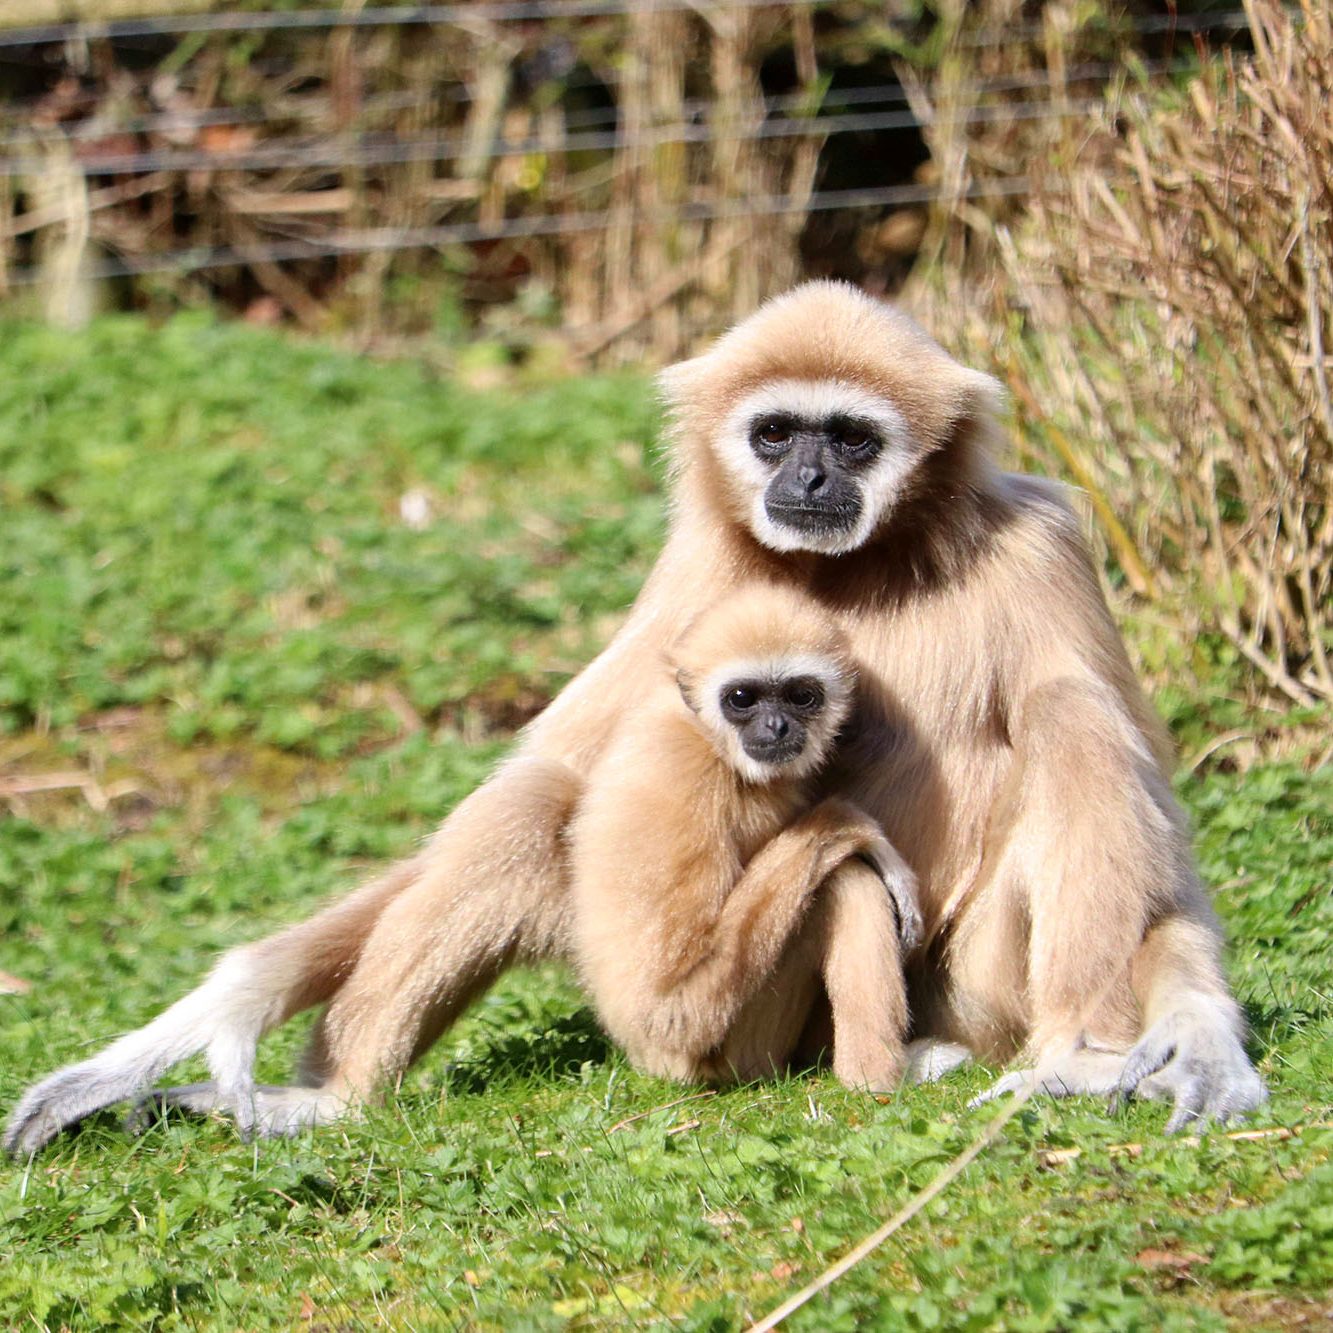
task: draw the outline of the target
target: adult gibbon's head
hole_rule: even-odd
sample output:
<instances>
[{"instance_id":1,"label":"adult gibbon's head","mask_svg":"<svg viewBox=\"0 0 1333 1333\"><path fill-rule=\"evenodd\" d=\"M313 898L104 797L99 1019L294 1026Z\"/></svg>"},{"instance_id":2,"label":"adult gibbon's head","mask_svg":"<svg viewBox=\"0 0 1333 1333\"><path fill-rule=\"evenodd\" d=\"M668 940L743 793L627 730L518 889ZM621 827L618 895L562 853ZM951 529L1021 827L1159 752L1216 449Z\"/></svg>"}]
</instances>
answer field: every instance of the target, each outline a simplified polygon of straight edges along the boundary
<instances>
[{"instance_id":1,"label":"adult gibbon's head","mask_svg":"<svg viewBox=\"0 0 1333 1333\"><path fill-rule=\"evenodd\" d=\"M865 545L908 499L934 489L955 492L974 483L986 465L982 441L993 429L1000 388L992 378L961 366L907 316L845 284L820 280L775 298L722 337L707 353L665 370L661 382L672 412L675 468L691 499L744 525L762 545L779 552L807 551L839 556Z\"/></svg>"},{"instance_id":2,"label":"adult gibbon's head","mask_svg":"<svg viewBox=\"0 0 1333 1333\"><path fill-rule=\"evenodd\" d=\"M829 756L838 732L850 710L856 680L843 633L813 602L791 591L754 584L732 594L697 617L671 652L680 692L722 759L744 778L757 783L806 777Z\"/></svg>"}]
</instances>

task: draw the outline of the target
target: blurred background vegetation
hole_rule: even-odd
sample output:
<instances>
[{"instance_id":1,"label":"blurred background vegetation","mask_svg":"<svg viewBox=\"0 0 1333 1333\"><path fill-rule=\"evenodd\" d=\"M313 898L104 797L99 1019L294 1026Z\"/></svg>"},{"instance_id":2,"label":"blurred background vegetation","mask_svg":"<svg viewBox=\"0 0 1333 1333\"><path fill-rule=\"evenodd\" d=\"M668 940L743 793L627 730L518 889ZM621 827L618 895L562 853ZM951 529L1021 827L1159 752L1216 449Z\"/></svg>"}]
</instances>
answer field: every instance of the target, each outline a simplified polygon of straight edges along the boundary
<instances>
[{"instance_id":1,"label":"blurred background vegetation","mask_svg":"<svg viewBox=\"0 0 1333 1333\"><path fill-rule=\"evenodd\" d=\"M0 16L0 290L5 309L71 328L107 308L140 310L155 320L199 307L339 338L375 356L411 355L484 381L678 357L801 276L839 276L906 301L960 357L998 372L1012 391L1016 461L1073 480L1084 494L1121 614L1137 617L1140 665L1158 687L1220 672L1299 728L1333 699L1333 411L1328 384L1333 242L1333 42L1327 5L1248 0L1244 10L1092 0L910 0L686 5L682 0L557 0L384 11L362 5L219 5L189 0L11 0ZM1292 730L1262 726L1228 744L1242 760Z\"/></svg>"}]
</instances>

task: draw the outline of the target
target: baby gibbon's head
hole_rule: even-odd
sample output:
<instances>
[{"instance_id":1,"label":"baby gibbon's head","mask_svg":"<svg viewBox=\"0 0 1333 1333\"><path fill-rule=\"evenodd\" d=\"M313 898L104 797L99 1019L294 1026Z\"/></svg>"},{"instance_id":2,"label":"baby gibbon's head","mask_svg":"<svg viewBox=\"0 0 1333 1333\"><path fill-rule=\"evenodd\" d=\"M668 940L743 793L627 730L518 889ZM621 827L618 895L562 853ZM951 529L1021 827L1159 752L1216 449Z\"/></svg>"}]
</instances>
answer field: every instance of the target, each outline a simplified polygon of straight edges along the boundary
<instances>
[{"instance_id":1,"label":"baby gibbon's head","mask_svg":"<svg viewBox=\"0 0 1333 1333\"><path fill-rule=\"evenodd\" d=\"M807 777L827 758L851 706L856 679L845 637L831 618L809 599L784 589L755 584L729 596L696 618L671 653L681 694L723 760L748 781L758 783Z\"/></svg>"}]
</instances>

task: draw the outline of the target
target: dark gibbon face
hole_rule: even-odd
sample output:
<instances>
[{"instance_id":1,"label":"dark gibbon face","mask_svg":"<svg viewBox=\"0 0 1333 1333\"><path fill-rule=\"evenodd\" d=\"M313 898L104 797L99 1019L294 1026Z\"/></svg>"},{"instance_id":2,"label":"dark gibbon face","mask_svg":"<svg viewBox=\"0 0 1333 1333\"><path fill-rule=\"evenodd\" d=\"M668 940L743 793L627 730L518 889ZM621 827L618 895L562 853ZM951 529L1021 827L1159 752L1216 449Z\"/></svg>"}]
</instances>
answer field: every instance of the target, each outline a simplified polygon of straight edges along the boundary
<instances>
[{"instance_id":1,"label":"dark gibbon face","mask_svg":"<svg viewBox=\"0 0 1333 1333\"><path fill-rule=\"evenodd\" d=\"M904 481L921 457L899 411L885 399L842 381L775 381L748 395L733 411L719 442L720 461L749 495L749 526L761 543L779 552L806 550L839 555L862 545L891 509Z\"/></svg>"},{"instance_id":2,"label":"dark gibbon face","mask_svg":"<svg viewBox=\"0 0 1333 1333\"><path fill-rule=\"evenodd\" d=\"M737 679L724 683L719 694L719 710L726 723L733 728L742 751L757 764L776 768L794 763L805 755L811 744L811 727L817 723L824 710L827 694L819 678L810 674L777 680Z\"/></svg>"},{"instance_id":3,"label":"dark gibbon face","mask_svg":"<svg viewBox=\"0 0 1333 1333\"><path fill-rule=\"evenodd\" d=\"M847 662L807 649L730 659L710 671L682 671L677 678L685 702L694 711L720 757L745 780L756 783L802 778L814 772L828 757L851 705L856 674Z\"/></svg>"}]
</instances>

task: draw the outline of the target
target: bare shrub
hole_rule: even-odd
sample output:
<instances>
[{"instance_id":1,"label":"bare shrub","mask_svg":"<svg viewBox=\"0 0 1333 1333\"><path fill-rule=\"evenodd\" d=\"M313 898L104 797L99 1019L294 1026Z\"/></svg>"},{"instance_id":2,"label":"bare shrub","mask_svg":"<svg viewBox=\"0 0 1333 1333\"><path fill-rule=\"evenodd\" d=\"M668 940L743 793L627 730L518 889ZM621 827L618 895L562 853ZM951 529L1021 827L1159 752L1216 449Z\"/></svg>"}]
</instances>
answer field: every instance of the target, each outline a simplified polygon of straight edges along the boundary
<instances>
[{"instance_id":1,"label":"bare shrub","mask_svg":"<svg viewBox=\"0 0 1333 1333\"><path fill-rule=\"evenodd\" d=\"M1088 490L1114 560L1133 592L1164 609L1180 631L1222 631L1272 690L1304 705L1333 698L1333 405L1330 401L1333 325L1333 25L1328 8L1314 0L1288 11L1272 0L1246 0L1254 55L1217 61L1164 111L1161 99L1122 105L1101 131L1071 144L1037 195L1028 224L1013 234L997 232L1005 279L996 289L1019 314L1009 371L1019 410L1033 421L1054 462Z\"/></svg>"}]
</instances>

